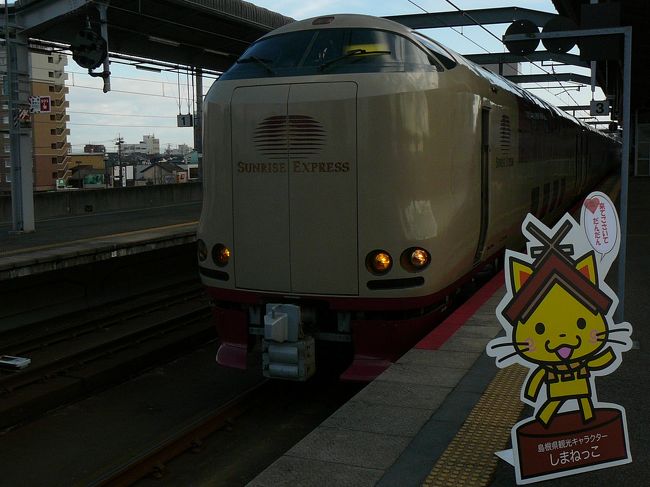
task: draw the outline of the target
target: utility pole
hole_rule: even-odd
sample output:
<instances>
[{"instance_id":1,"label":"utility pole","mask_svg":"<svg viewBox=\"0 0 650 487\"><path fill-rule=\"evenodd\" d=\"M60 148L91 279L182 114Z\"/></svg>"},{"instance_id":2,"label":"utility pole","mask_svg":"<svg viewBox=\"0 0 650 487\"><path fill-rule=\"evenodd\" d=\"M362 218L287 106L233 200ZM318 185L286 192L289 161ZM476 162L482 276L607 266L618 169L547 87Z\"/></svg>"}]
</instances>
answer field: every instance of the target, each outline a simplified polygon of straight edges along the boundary
<instances>
[{"instance_id":1,"label":"utility pole","mask_svg":"<svg viewBox=\"0 0 650 487\"><path fill-rule=\"evenodd\" d=\"M198 157L198 172L199 180L202 180L202 138L203 134L202 123L203 99L202 68L198 67L196 69L196 80L195 84L196 92L195 96L196 100L196 112L194 116L194 149L196 150Z\"/></svg>"},{"instance_id":2,"label":"utility pole","mask_svg":"<svg viewBox=\"0 0 650 487\"><path fill-rule=\"evenodd\" d=\"M120 134L118 134L118 137L115 145L119 146L118 147L118 164L120 171L120 185L125 188L126 184L126 183L124 179L125 177L125 169L122 164L121 153L121 148L124 141Z\"/></svg>"}]
</instances>

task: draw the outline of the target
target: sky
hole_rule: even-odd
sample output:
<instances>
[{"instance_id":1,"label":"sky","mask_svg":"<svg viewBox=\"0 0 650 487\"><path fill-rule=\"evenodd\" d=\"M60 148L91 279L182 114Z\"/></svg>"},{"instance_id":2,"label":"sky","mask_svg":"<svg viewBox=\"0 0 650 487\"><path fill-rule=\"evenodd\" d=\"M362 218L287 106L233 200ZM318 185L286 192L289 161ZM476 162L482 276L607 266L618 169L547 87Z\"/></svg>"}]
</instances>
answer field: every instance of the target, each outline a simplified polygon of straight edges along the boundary
<instances>
[{"instance_id":1,"label":"sky","mask_svg":"<svg viewBox=\"0 0 650 487\"><path fill-rule=\"evenodd\" d=\"M176 116L180 113L188 113L193 105L192 84L186 75L166 72L154 73L116 64L111 65L111 77L112 91L106 94L102 93L102 81L98 78L92 78L69 57L67 86L68 86L70 142L72 152L82 152L84 144L104 144L108 151L115 150L114 142L120 135L126 143L138 143L145 134L159 137L162 150L182 144L193 146L193 128L176 128ZM447 0L252 0L254 4L299 20L315 16L337 13L355 13L382 16L456 10ZM505 48L499 41L477 26L455 29L431 29L423 32L460 54L482 53L486 49L492 52L504 52ZM564 88L548 88L548 83L527 85L537 95L556 105L588 104L591 94L589 87L578 87L564 82ZM492 0L452 0L453 4L464 10L512 6L515 2L496 2ZM551 0L520 0L516 3L521 7L556 13ZM500 39L507 25L492 25L486 27ZM566 68L557 67L556 72L575 72L588 75L588 71L574 67ZM522 74L541 73L538 68L527 64L522 66ZM214 79L204 79L204 94L209 88ZM596 98L604 98L598 89ZM551 71L552 67L544 66L544 70Z\"/></svg>"}]
</instances>

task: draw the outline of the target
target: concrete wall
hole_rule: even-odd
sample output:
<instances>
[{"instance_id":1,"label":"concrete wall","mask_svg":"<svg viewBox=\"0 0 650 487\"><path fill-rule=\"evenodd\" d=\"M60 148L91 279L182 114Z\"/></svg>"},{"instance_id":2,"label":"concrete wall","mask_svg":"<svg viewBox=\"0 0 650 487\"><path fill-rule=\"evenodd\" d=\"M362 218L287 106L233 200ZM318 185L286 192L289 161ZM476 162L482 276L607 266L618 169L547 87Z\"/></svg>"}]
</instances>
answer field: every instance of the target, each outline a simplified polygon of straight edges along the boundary
<instances>
[{"instance_id":1,"label":"concrete wall","mask_svg":"<svg viewBox=\"0 0 650 487\"><path fill-rule=\"evenodd\" d=\"M34 193L35 219L42 219L83 214L94 212L101 212L161 206L196 201L200 201L202 197L202 188L201 183L175 184L118 188L95 190L74 190ZM0 222L11 222L11 195L0 195Z\"/></svg>"}]
</instances>

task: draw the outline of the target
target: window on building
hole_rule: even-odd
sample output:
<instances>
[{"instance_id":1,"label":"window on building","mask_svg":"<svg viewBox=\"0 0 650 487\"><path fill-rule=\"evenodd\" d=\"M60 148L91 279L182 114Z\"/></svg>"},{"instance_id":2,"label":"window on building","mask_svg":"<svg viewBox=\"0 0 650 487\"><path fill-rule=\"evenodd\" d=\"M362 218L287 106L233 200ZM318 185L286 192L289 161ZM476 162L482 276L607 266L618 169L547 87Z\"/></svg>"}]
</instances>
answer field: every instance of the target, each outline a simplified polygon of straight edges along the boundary
<instances>
[{"instance_id":1,"label":"window on building","mask_svg":"<svg viewBox=\"0 0 650 487\"><path fill-rule=\"evenodd\" d=\"M48 77L53 78L54 78L54 72L48 72Z\"/></svg>"},{"instance_id":2,"label":"window on building","mask_svg":"<svg viewBox=\"0 0 650 487\"><path fill-rule=\"evenodd\" d=\"M10 153L10 146L9 144L5 144L4 147L4 152L6 153Z\"/></svg>"},{"instance_id":3,"label":"window on building","mask_svg":"<svg viewBox=\"0 0 650 487\"><path fill-rule=\"evenodd\" d=\"M54 63L54 60L52 56L48 56L48 63Z\"/></svg>"},{"instance_id":4,"label":"window on building","mask_svg":"<svg viewBox=\"0 0 650 487\"><path fill-rule=\"evenodd\" d=\"M57 144L56 143L52 143L51 145L51 149L55 149L57 148Z\"/></svg>"},{"instance_id":5,"label":"window on building","mask_svg":"<svg viewBox=\"0 0 650 487\"><path fill-rule=\"evenodd\" d=\"M6 173L8 174L5 174L5 180L7 183L11 183L11 177L10 173Z\"/></svg>"},{"instance_id":6,"label":"window on building","mask_svg":"<svg viewBox=\"0 0 650 487\"><path fill-rule=\"evenodd\" d=\"M56 135L56 129L51 129L50 132L51 135Z\"/></svg>"},{"instance_id":7,"label":"window on building","mask_svg":"<svg viewBox=\"0 0 650 487\"><path fill-rule=\"evenodd\" d=\"M51 163L54 164L58 164L58 158L56 157L52 157L51 159Z\"/></svg>"},{"instance_id":8,"label":"window on building","mask_svg":"<svg viewBox=\"0 0 650 487\"><path fill-rule=\"evenodd\" d=\"M49 92L53 92L55 91L55 87L52 85L50 85L48 86Z\"/></svg>"},{"instance_id":9,"label":"window on building","mask_svg":"<svg viewBox=\"0 0 650 487\"><path fill-rule=\"evenodd\" d=\"M56 116L53 114L51 115L50 116L50 120L52 121L56 120Z\"/></svg>"},{"instance_id":10,"label":"window on building","mask_svg":"<svg viewBox=\"0 0 650 487\"><path fill-rule=\"evenodd\" d=\"M54 171L56 172L52 172L52 179L57 179L58 176L58 172Z\"/></svg>"},{"instance_id":11,"label":"window on building","mask_svg":"<svg viewBox=\"0 0 650 487\"><path fill-rule=\"evenodd\" d=\"M7 124L9 123L9 119L8 116L3 116L1 120L2 124Z\"/></svg>"},{"instance_id":12,"label":"window on building","mask_svg":"<svg viewBox=\"0 0 650 487\"><path fill-rule=\"evenodd\" d=\"M5 159L5 167L9 168L11 167L11 163L10 159Z\"/></svg>"}]
</instances>

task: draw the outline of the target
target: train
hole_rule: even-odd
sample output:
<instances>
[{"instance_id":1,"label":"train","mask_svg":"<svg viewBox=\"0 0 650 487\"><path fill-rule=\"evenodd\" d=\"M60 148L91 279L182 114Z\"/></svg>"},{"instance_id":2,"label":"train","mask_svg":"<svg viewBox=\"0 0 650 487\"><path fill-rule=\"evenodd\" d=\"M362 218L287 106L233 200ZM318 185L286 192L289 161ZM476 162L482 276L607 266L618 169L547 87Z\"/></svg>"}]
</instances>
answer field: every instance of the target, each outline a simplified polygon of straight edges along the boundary
<instances>
[{"instance_id":1,"label":"train","mask_svg":"<svg viewBox=\"0 0 650 487\"><path fill-rule=\"evenodd\" d=\"M509 81L473 63L429 37L388 19L343 13L297 21L277 29L257 40L211 87L204 101L203 207L198 228L198 265L201 279L214 304L214 317L220 340L216 362L229 367L247 368L252 350L259 350L264 376L306 381L324 358L321 344L332 342L350 350L350 361L341 379L365 381L377 376L439 323L457 290L483 268L497 262L506 247L515 248L523 242L519 226L528 212L549 223L620 163L620 146L615 137L600 132Z\"/></svg>"}]
</instances>

